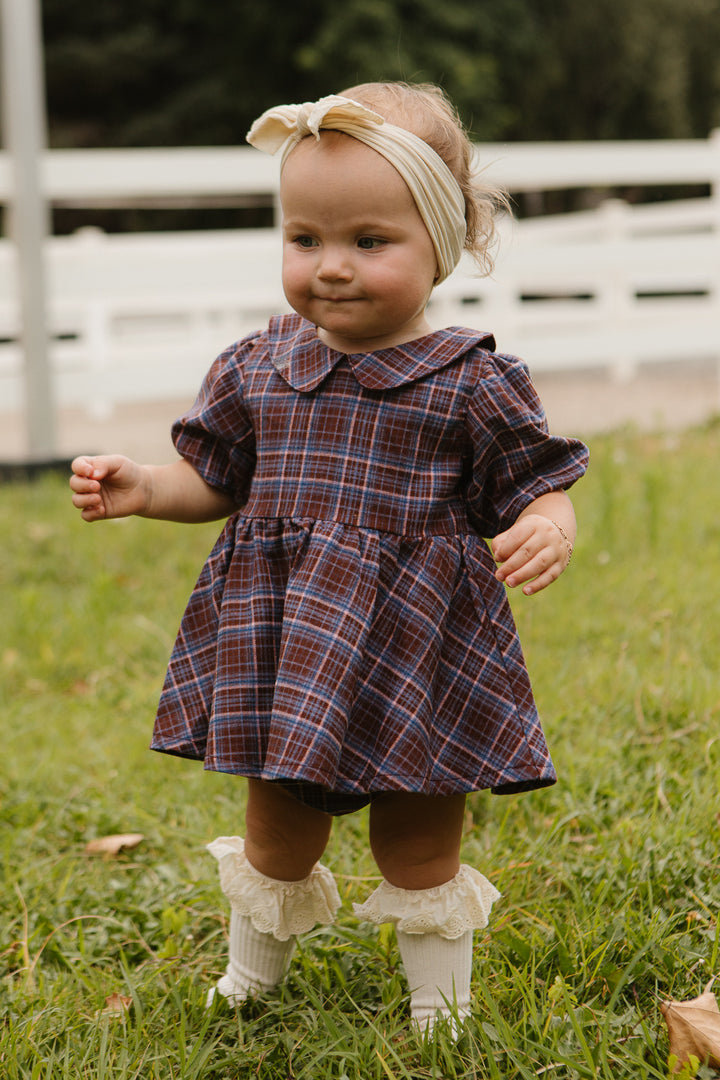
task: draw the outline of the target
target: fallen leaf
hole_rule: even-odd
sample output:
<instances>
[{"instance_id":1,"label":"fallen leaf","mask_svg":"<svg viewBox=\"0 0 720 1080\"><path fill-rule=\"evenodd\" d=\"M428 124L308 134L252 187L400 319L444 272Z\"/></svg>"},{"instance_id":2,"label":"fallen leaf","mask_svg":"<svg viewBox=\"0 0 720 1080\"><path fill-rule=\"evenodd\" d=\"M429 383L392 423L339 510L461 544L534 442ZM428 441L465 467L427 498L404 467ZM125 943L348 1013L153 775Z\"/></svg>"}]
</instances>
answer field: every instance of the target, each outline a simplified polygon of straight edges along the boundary
<instances>
[{"instance_id":1,"label":"fallen leaf","mask_svg":"<svg viewBox=\"0 0 720 1080\"><path fill-rule=\"evenodd\" d=\"M118 1016L125 1015L131 1007L133 998L115 993L105 998L105 1006L102 1011L102 1015Z\"/></svg>"},{"instance_id":2,"label":"fallen leaf","mask_svg":"<svg viewBox=\"0 0 720 1080\"><path fill-rule=\"evenodd\" d=\"M662 1003L660 1008L668 1028L670 1043L670 1056L674 1055L678 1060L673 1071L678 1072L693 1056L704 1064L720 1069L720 1012L717 1001L711 990L714 979L708 983L701 995L696 998L685 1001L670 1001Z\"/></svg>"},{"instance_id":3,"label":"fallen leaf","mask_svg":"<svg viewBox=\"0 0 720 1080\"><path fill-rule=\"evenodd\" d=\"M139 845L144 839L144 835L137 833L126 833L124 834L114 834L92 840L86 846L84 851L88 854L101 854L111 856L117 855L124 849L133 848Z\"/></svg>"}]
</instances>

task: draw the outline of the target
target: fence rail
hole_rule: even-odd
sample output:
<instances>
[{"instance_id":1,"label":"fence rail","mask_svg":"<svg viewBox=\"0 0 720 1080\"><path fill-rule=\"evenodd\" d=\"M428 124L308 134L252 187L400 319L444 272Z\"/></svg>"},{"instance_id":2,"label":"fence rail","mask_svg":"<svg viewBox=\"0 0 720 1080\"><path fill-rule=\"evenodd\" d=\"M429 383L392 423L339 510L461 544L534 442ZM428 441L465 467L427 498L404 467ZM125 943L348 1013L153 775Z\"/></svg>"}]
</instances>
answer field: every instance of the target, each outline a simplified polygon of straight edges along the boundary
<instances>
[{"instance_id":1,"label":"fence rail","mask_svg":"<svg viewBox=\"0 0 720 1080\"><path fill-rule=\"evenodd\" d=\"M279 182L277 161L249 147L50 150L43 155L41 172L43 191L50 202L70 201L90 206L94 200L115 200L118 206L133 198L178 196L276 194ZM624 185L675 185L698 184L720 185L720 128L706 139L503 144L485 143L476 146L476 162L491 180L515 192L577 187L596 187ZM0 203L8 201L12 188L12 172L7 154L0 150Z\"/></svg>"},{"instance_id":2,"label":"fence rail","mask_svg":"<svg viewBox=\"0 0 720 1080\"><path fill-rule=\"evenodd\" d=\"M534 371L606 367L625 378L641 363L704 359L720 363L720 132L708 139L644 144L626 143L484 146L477 150L494 180L516 191L558 187L701 183L709 186L708 197L635 207L610 199L593 211L503 223L499 259L492 279L477 278L467 261L433 293L429 319L436 325L460 323L495 332L500 349L524 355ZM58 404L84 404L95 415L108 414L116 403L192 395L212 357L231 341L264 324L271 313L288 309L280 290L280 241L276 229L113 235L87 228L69 237L49 237L46 250L52 361ZM44 182L48 199L86 204L142 198L254 195L265 199L276 197L277 163L252 150L223 148L219 150L51 151L45 159ZM22 408L21 352L15 297L15 252L10 242L0 240L0 411ZM9 165L0 153L0 202L10 194Z\"/></svg>"}]
</instances>

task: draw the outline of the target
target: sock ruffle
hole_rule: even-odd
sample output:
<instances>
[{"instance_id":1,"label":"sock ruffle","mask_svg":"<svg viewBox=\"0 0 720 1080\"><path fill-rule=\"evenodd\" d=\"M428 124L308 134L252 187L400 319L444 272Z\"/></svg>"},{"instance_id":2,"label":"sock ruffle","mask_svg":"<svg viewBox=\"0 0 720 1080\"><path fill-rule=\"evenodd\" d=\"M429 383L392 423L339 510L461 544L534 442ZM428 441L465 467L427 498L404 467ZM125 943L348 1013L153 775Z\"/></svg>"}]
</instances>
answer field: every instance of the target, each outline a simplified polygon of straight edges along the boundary
<instances>
[{"instance_id":1,"label":"sock ruffle","mask_svg":"<svg viewBox=\"0 0 720 1080\"><path fill-rule=\"evenodd\" d=\"M356 915L365 920L376 924L393 923L397 929L407 934L437 934L447 939L459 938L469 930L480 929L487 927L492 904L502 895L478 870L463 864L454 878L440 886L424 890L405 890L383 881L364 903L353 905Z\"/></svg>"},{"instance_id":2,"label":"sock ruffle","mask_svg":"<svg viewBox=\"0 0 720 1080\"><path fill-rule=\"evenodd\" d=\"M271 934L280 941L286 941L294 936L311 930L317 923L326 924L332 923L341 902L333 876L327 868L318 863L308 877L300 881L286 881L270 878L255 869L247 858L242 837L220 837L207 845L208 851L218 860L221 888L235 910L249 918L257 931Z\"/></svg>"}]
</instances>

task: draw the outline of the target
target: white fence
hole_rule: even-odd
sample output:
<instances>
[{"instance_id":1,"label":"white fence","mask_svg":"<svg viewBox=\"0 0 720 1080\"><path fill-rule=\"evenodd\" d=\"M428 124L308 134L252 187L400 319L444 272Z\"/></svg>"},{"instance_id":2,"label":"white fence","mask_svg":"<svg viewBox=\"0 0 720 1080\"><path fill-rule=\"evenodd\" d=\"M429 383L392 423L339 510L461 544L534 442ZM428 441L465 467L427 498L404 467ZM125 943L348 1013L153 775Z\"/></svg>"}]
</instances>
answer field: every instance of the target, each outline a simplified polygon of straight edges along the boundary
<instances>
[{"instance_id":1,"label":"white fence","mask_svg":"<svg viewBox=\"0 0 720 1080\"><path fill-rule=\"evenodd\" d=\"M543 144L479 147L479 156L491 165L487 174L513 191L640 184L709 184L711 196L688 201L630 206L610 199L594 211L503 224L499 259L493 279L476 278L465 262L434 294L429 318L434 325L464 324L494 331L500 349L525 356L534 371L603 366L624 377L642 363L702 359L720 363L720 132L710 139L653 143ZM50 237L46 250L53 371L58 404L84 404L95 415L107 414L116 403L192 395L213 356L231 341L264 324L271 313L288 309L279 287L280 244L276 229L115 235L85 229L71 237ZM250 149L50 152L45 160L44 183L49 200L82 204L215 196L275 196L278 164ZM22 408L21 352L15 295L14 251L8 242L0 242L0 411ZM7 197L10 177L6 162L0 154L0 201Z\"/></svg>"}]
</instances>

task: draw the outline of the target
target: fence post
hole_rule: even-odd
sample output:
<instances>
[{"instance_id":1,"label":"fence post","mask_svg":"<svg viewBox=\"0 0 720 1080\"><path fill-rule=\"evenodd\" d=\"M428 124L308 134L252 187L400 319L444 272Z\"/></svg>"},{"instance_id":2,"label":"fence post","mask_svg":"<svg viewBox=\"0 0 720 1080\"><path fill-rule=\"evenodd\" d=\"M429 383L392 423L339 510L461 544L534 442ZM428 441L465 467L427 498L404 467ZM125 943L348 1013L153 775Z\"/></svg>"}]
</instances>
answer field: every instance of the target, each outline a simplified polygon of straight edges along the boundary
<instances>
[{"instance_id":1,"label":"fence post","mask_svg":"<svg viewBox=\"0 0 720 1080\"><path fill-rule=\"evenodd\" d=\"M711 189L710 193L711 203L712 227L718 248L718 257L715 261L715 268L711 287L713 308L717 316L717 325L720 326L720 128L715 128L708 137L708 143L711 150L712 170L712 175L710 179ZM718 384L717 409L720 413L720 350L719 348L716 366Z\"/></svg>"},{"instance_id":2,"label":"fence post","mask_svg":"<svg viewBox=\"0 0 720 1080\"><path fill-rule=\"evenodd\" d=\"M619 199L606 199L598 209L601 222L601 244L608 257L606 261L606 276L603 288L601 306L604 311L613 340L617 345L609 359L613 377L620 382L627 382L634 376L638 361L628 343L633 298L630 294L630 287L623 268L622 251L623 243L627 239L630 210L627 203Z\"/></svg>"},{"instance_id":3,"label":"fence post","mask_svg":"<svg viewBox=\"0 0 720 1080\"><path fill-rule=\"evenodd\" d=\"M716 128L708 135L708 142L711 152L712 170L712 174L710 178L711 196L716 221L720 228L720 128Z\"/></svg>"},{"instance_id":4,"label":"fence post","mask_svg":"<svg viewBox=\"0 0 720 1080\"><path fill-rule=\"evenodd\" d=\"M46 143L43 69L42 65L40 6L38 0L2 0L0 7L1 22L3 127L12 171L12 187L9 219L17 269L20 334L22 346L28 457L34 462L50 461L55 456L56 432L55 401L47 335L44 242L49 230L48 208L39 173L40 154Z\"/></svg>"},{"instance_id":5,"label":"fence post","mask_svg":"<svg viewBox=\"0 0 720 1080\"><path fill-rule=\"evenodd\" d=\"M115 404L114 397L108 394L107 382L110 364L110 340L109 313L107 303L102 300L93 299L85 302L81 323L81 347L85 367L88 373L88 398L86 402L86 409L89 415L98 420L106 420L113 413ZM76 230L71 241L91 262L105 247L105 258L109 257L106 234L102 229L94 226L86 226Z\"/></svg>"}]
</instances>

